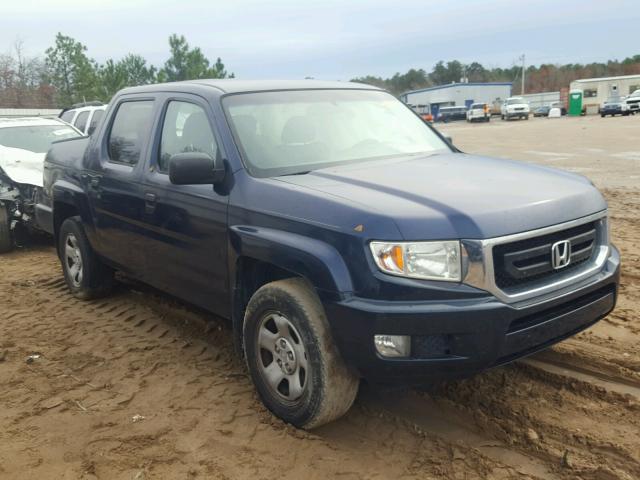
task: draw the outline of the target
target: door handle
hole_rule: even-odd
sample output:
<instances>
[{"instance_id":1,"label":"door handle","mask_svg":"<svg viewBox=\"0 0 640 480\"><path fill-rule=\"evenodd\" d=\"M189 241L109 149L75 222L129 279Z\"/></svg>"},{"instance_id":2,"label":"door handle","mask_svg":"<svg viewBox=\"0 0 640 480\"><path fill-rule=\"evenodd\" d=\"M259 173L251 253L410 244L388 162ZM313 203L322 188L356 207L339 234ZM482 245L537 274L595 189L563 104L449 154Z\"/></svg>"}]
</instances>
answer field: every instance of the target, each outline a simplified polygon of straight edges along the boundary
<instances>
[{"instance_id":1,"label":"door handle","mask_svg":"<svg viewBox=\"0 0 640 480\"><path fill-rule=\"evenodd\" d=\"M156 195L152 193L145 193L144 197L145 201L145 213L150 214L151 214L155 212L156 204Z\"/></svg>"},{"instance_id":2,"label":"door handle","mask_svg":"<svg viewBox=\"0 0 640 480\"><path fill-rule=\"evenodd\" d=\"M83 173L81 177L85 180L89 179L88 180L88 186L95 189L99 187L100 187L101 179L101 175L84 174Z\"/></svg>"}]
</instances>

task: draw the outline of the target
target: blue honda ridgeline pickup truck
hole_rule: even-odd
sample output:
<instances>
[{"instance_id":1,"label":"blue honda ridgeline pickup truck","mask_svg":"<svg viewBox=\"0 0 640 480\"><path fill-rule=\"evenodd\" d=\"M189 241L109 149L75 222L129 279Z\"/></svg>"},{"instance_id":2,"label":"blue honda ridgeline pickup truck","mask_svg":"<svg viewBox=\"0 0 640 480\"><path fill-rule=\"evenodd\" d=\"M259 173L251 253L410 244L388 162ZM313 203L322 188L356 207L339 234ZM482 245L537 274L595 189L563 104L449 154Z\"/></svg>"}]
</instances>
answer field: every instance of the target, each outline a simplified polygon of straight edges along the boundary
<instances>
[{"instance_id":1,"label":"blue honda ridgeline pickup truck","mask_svg":"<svg viewBox=\"0 0 640 480\"><path fill-rule=\"evenodd\" d=\"M37 206L38 221L54 234L67 285L78 298L91 299L109 292L115 269L231 320L237 349L243 353L258 394L273 413L298 427L312 428L340 417L352 406L361 377L374 382L417 384L466 376L543 349L596 323L615 307L619 277L619 253L609 242L607 205L590 181L579 175L523 163L463 154L392 95L367 85L312 81L277 81L201 80L124 89L114 97L100 127L91 137L57 142L48 153L45 166L45 200Z\"/></svg>"}]
</instances>

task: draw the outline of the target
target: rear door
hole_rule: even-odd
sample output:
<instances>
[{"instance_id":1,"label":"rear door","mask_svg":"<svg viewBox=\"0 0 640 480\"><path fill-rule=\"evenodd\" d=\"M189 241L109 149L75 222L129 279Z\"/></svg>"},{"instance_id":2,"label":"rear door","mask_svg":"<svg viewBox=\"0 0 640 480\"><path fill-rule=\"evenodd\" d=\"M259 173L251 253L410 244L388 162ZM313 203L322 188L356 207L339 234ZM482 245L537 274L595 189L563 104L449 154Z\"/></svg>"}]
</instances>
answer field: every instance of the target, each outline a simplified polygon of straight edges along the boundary
<instances>
[{"instance_id":1,"label":"rear door","mask_svg":"<svg viewBox=\"0 0 640 480\"><path fill-rule=\"evenodd\" d=\"M137 276L145 268L144 256L147 240L145 236L146 231L141 225L145 207L145 203L140 181L141 171L149 154L150 136L156 105L155 98L147 96L128 95L120 98L107 119L107 123L101 131L102 137L100 142L93 143L90 152L90 167L83 176L94 220L95 234L100 253L122 270Z\"/></svg>"},{"instance_id":2,"label":"rear door","mask_svg":"<svg viewBox=\"0 0 640 480\"><path fill-rule=\"evenodd\" d=\"M211 109L207 102L197 95L173 94L164 98L149 163L144 173L142 189L145 200L144 224L148 232L147 265L145 278L148 282L161 289L221 315L227 315L229 299L227 268L227 214L228 194L210 185L173 185L169 179L169 160L172 154L188 152L205 152L222 163L223 156Z\"/></svg>"}]
</instances>

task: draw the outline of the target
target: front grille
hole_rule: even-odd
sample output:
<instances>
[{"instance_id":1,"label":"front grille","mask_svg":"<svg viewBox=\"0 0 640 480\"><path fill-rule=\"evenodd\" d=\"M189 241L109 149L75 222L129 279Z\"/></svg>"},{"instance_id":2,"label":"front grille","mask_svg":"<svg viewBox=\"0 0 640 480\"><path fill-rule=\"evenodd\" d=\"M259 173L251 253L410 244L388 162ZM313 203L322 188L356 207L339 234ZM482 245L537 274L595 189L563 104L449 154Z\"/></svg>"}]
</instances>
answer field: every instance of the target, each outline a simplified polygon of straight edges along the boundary
<instances>
[{"instance_id":1,"label":"front grille","mask_svg":"<svg viewBox=\"0 0 640 480\"><path fill-rule=\"evenodd\" d=\"M523 287L538 281L545 280L551 281L554 277L577 269L592 258L597 246L597 235L596 222L590 222L579 226L549 234L494 246L493 251L495 282L499 288L506 290ZM570 240L571 258L569 265L557 270L552 267L552 245L557 241Z\"/></svg>"}]
</instances>

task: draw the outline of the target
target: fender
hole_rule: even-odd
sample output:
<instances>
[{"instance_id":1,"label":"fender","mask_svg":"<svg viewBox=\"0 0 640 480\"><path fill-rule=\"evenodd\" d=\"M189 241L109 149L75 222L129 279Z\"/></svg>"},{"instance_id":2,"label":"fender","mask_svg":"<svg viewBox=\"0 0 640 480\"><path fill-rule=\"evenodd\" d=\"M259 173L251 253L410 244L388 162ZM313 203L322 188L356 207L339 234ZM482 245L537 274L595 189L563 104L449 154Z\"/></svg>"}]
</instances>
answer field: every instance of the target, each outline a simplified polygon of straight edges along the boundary
<instances>
[{"instance_id":1,"label":"fender","mask_svg":"<svg viewBox=\"0 0 640 480\"><path fill-rule=\"evenodd\" d=\"M230 241L236 258L244 256L263 261L292 272L309 280L317 290L329 293L347 294L353 292L353 286L350 274L342 257L334 247L320 240L294 233L268 228L245 226L232 226L230 230ZM235 278L235 267L229 269ZM235 257L229 259L235 263Z\"/></svg>"},{"instance_id":2,"label":"fender","mask_svg":"<svg viewBox=\"0 0 640 480\"><path fill-rule=\"evenodd\" d=\"M305 278L313 285L321 298L338 299L354 290L350 274L342 257L334 247L320 240L294 233L268 228L245 226L232 226L229 231L230 241L229 264L234 345L237 355L243 356L242 336L243 306L237 301L238 293L236 286L237 276L237 261L239 257L246 257L266 262Z\"/></svg>"},{"instance_id":3,"label":"fender","mask_svg":"<svg viewBox=\"0 0 640 480\"><path fill-rule=\"evenodd\" d=\"M79 214L91 245L95 248L94 226L87 196L80 186L65 179L57 179L51 188L51 192L53 211L54 238L57 244L57 232L62 221L59 210L56 206L62 204L74 208Z\"/></svg>"}]
</instances>

